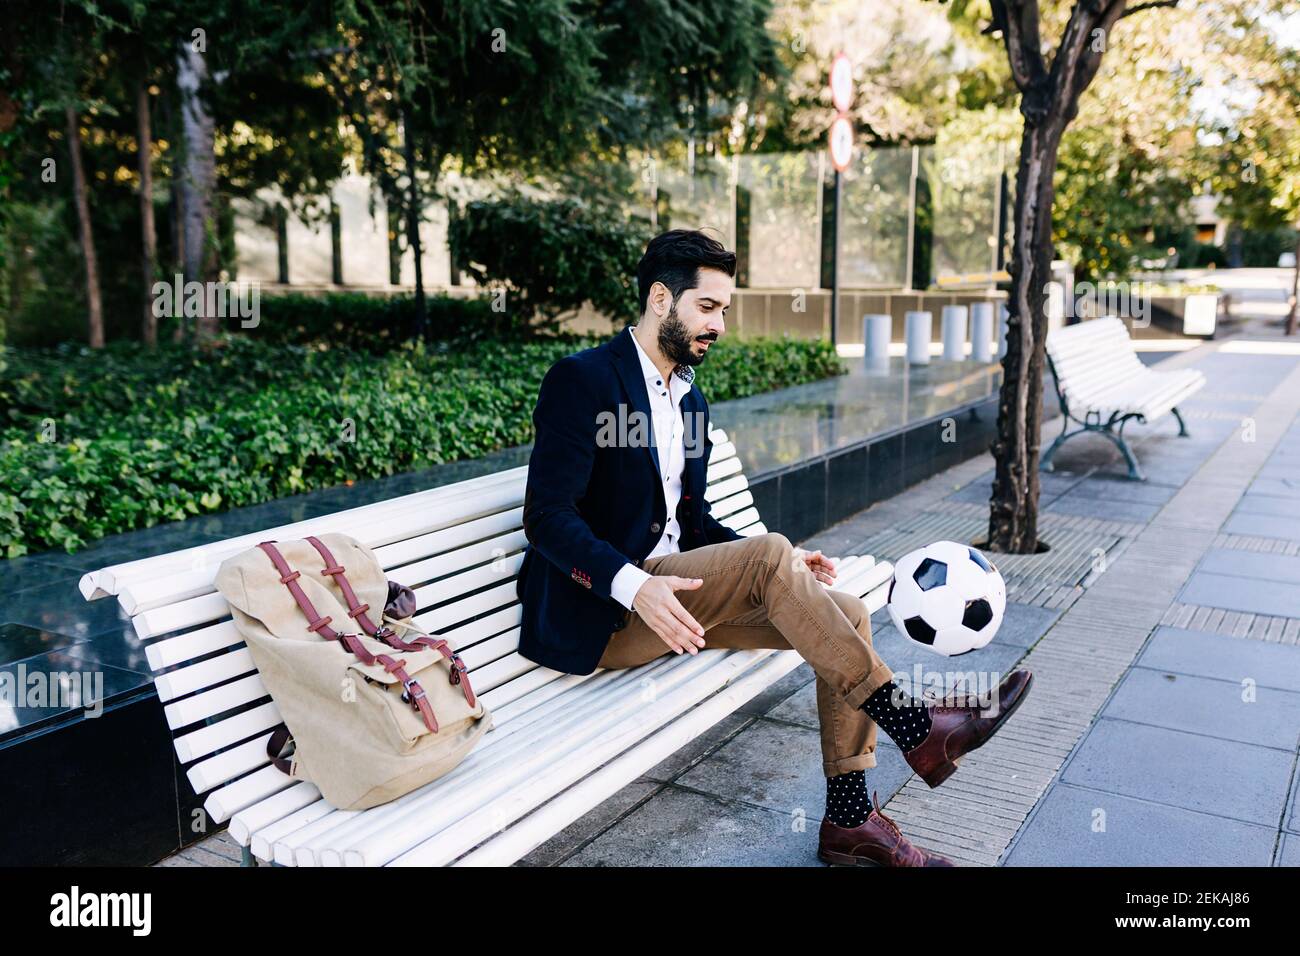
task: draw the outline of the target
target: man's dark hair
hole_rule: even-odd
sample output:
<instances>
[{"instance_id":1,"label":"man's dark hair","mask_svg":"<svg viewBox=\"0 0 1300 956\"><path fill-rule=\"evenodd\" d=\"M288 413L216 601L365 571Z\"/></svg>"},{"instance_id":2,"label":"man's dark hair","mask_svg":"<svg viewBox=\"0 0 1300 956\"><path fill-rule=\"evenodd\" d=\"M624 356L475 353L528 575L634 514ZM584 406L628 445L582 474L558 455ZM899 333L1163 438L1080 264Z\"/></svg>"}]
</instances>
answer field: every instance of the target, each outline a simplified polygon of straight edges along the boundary
<instances>
[{"instance_id":1,"label":"man's dark hair","mask_svg":"<svg viewBox=\"0 0 1300 956\"><path fill-rule=\"evenodd\" d=\"M661 282L669 289L675 302L684 291L698 287L699 268L714 268L735 277L737 258L735 253L727 250L720 242L697 230L676 229L660 234L650 241L637 268L639 300L639 315L645 313L650 288L656 281Z\"/></svg>"}]
</instances>

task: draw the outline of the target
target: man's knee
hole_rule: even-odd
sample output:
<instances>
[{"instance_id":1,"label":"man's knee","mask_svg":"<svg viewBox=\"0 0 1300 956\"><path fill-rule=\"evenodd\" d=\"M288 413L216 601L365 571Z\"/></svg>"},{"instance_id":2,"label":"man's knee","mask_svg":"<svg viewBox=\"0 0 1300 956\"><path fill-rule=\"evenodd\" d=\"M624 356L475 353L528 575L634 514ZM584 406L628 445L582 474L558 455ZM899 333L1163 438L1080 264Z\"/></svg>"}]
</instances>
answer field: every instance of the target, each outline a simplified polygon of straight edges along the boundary
<instances>
[{"instance_id":1,"label":"man's knee","mask_svg":"<svg viewBox=\"0 0 1300 956\"><path fill-rule=\"evenodd\" d=\"M832 596L841 610L860 635L870 643L871 633L870 610L862 599L841 591L830 591Z\"/></svg>"},{"instance_id":2,"label":"man's knee","mask_svg":"<svg viewBox=\"0 0 1300 956\"><path fill-rule=\"evenodd\" d=\"M794 546L786 536L778 532L768 532L755 538L756 544L769 561L776 563L783 563L792 554Z\"/></svg>"}]
</instances>

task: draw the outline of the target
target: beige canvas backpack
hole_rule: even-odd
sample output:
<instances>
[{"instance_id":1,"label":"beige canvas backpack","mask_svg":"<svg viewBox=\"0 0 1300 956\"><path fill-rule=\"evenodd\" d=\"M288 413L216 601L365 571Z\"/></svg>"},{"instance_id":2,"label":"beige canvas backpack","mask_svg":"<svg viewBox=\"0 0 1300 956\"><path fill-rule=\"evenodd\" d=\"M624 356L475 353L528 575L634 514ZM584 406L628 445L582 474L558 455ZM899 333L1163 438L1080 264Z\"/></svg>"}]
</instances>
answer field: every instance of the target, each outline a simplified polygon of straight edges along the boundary
<instances>
[{"instance_id":1,"label":"beige canvas backpack","mask_svg":"<svg viewBox=\"0 0 1300 956\"><path fill-rule=\"evenodd\" d=\"M284 722L268 742L268 753L277 767L294 778L313 782L327 802L338 809L357 810L385 803L453 770L492 725L490 714L474 694L463 662L444 640L421 634L407 623L383 616L390 586L372 550L346 534L327 534L298 541L266 542L224 561L218 572L215 586L231 606L234 621ZM294 744L291 760L282 755L290 738Z\"/></svg>"}]
</instances>

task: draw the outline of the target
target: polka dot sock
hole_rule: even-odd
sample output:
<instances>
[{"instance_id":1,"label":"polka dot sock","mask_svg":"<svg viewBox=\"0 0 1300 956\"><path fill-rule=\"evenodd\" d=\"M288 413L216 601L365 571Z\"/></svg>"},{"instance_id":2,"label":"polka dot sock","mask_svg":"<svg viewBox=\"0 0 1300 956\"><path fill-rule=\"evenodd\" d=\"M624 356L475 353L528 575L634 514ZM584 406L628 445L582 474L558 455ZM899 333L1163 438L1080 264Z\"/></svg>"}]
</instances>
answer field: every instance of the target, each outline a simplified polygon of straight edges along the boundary
<instances>
[{"instance_id":1,"label":"polka dot sock","mask_svg":"<svg viewBox=\"0 0 1300 956\"><path fill-rule=\"evenodd\" d=\"M836 826L851 828L859 826L865 822L872 809L872 805L868 796L864 769L827 778L827 791L825 819Z\"/></svg>"},{"instance_id":2,"label":"polka dot sock","mask_svg":"<svg viewBox=\"0 0 1300 956\"><path fill-rule=\"evenodd\" d=\"M890 737L904 752L910 751L924 741L931 728L931 719L925 703L903 695L895 683L888 680L860 706Z\"/></svg>"}]
</instances>

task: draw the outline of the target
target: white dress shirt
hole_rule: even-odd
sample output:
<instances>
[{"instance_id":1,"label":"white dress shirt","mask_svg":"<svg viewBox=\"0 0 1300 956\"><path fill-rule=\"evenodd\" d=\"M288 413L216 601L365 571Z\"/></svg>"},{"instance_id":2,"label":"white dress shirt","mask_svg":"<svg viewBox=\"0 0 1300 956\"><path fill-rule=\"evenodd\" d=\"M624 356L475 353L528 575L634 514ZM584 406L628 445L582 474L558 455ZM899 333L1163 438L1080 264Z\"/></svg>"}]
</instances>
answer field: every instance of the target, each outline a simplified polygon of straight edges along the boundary
<instances>
[{"instance_id":1,"label":"white dress shirt","mask_svg":"<svg viewBox=\"0 0 1300 956\"><path fill-rule=\"evenodd\" d=\"M651 558L678 552L681 529L676 514L682 491L682 477L685 459L684 425L680 402L693 386L675 375L669 375L667 382L643 349L629 327L626 332L633 340L645 378L650 404L656 446L658 452L667 519L659 541L646 558ZM640 587L651 575L629 561L618 571L611 582L611 594L623 606L632 609L634 598Z\"/></svg>"}]
</instances>

